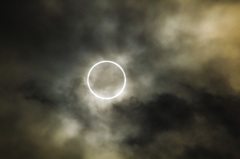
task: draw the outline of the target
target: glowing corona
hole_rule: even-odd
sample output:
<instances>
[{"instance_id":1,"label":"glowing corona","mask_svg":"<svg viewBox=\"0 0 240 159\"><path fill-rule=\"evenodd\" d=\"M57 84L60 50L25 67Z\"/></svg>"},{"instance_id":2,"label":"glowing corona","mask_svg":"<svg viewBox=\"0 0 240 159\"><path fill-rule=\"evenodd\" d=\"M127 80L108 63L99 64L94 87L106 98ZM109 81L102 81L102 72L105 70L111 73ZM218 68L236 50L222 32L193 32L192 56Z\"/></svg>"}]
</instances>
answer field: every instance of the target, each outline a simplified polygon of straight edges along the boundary
<instances>
[{"instance_id":1,"label":"glowing corona","mask_svg":"<svg viewBox=\"0 0 240 159\"><path fill-rule=\"evenodd\" d=\"M88 73L87 78L87 84L90 91L94 96L101 99L108 100L118 97L123 91L125 89L126 83L126 76L124 71L120 65L115 62L111 61L101 61L92 66ZM93 69L97 66L101 64L103 64L104 63L108 63L116 65L122 72L124 77L124 82L122 87L120 91L116 94L112 96L108 97L104 97L99 95L93 91L91 87L89 82L89 78Z\"/></svg>"}]
</instances>

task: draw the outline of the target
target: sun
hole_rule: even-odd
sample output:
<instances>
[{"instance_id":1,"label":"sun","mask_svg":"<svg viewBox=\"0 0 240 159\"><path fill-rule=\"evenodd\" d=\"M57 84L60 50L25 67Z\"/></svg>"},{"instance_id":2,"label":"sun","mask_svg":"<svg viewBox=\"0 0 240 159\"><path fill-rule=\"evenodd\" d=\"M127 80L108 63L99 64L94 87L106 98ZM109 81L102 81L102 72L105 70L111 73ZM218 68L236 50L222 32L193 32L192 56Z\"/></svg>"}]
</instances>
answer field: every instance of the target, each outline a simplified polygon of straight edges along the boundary
<instances>
[{"instance_id":1,"label":"sun","mask_svg":"<svg viewBox=\"0 0 240 159\"><path fill-rule=\"evenodd\" d=\"M104 60L106 61L101 61L93 65L90 69L87 76L87 84L90 91L95 97L106 100L109 100L117 97L124 91L126 84L127 78L126 80L126 75L122 67L118 64L116 62L110 61ZM105 97L98 94L91 88L89 80L91 73L93 70L93 69L102 64L104 64L105 63L109 63L114 65L118 67L121 71L123 75L124 79L123 85L122 86L119 92L118 92L112 96Z\"/></svg>"}]
</instances>

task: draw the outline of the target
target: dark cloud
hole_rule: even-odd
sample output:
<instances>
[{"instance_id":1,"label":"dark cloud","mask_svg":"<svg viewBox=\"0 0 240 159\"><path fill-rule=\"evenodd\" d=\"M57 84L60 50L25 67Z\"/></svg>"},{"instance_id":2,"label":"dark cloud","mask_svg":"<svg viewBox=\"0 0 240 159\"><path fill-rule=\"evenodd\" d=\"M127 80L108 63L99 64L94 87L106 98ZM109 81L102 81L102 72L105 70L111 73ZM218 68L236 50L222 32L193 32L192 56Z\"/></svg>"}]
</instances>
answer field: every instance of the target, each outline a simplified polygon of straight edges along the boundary
<instances>
[{"instance_id":1,"label":"dark cloud","mask_svg":"<svg viewBox=\"0 0 240 159\"><path fill-rule=\"evenodd\" d=\"M239 97L233 97L229 96L223 97L219 96L215 96L208 94L203 94L201 97L201 103L200 101L201 106L199 112L207 117L208 121L213 125L217 125L220 124L224 126L229 134L234 138L239 139L239 132L240 130L238 124L239 126L240 121L238 117L238 115L240 111L239 107L240 103Z\"/></svg>"},{"instance_id":2,"label":"dark cloud","mask_svg":"<svg viewBox=\"0 0 240 159\"><path fill-rule=\"evenodd\" d=\"M123 125L130 124L140 127L139 131L136 135L132 136L131 135L124 142L131 145L139 145L139 146L147 144L155 139L156 134L160 134L161 132L173 130L177 130L191 125L193 113L192 109L186 101L180 99L175 96L170 94L165 94L167 95L156 96L152 102L145 103L138 102L133 99L126 105L120 106L118 105L114 106L113 110L116 120L117 118L117 123L123 123ZM116 126L116 132L119 128L119 124L112 124Z\"/></svg>"},{"instance_id":3,"label":"dark cloud","mask_svg":"<svg viewBox=\"0 0 240 159\"><path fill-rule=\"evenodd\" d=\"M239 54L239 1L211 0L205 1L175 0L103 0L99 1L73 0L68 1L58 0L45 0L35 1L25 0L23 1L2 2L0 13L2 17L1 21L0 52L0 150L3 157L8 159L21 158L44 159L65 158L101 159L150 158L179 159L202 158L217 159L228 158L239 158L239 127L240 123L239 112L240 100L239 93L240 89ZM103 59L117 61L124 69L127 76L127 86L122 96L115 100L109 101L101 101L91 95L86 85L86 75L89 68L95 63Z\"/></svg>"},{"instance_id":4,"label":"dark cloud","mask_svg":"<svg viewBox=\"0 0 240 159\"><path fill-rule=\"evenodd\" d=\"M237 115L239 112L239 103L240 99L235 97L216 96L206 93L198 93L202 91L198 91L197 100L190 102L172 95L168 94L154 97L154 100L147 103L143 103L136 99L131 99L126 103L129 105L115 105L113 108L114 115L113 126L113 133L119 132L125 132L124 129L133 129L132 131L128 130L121 143L125 148L127 147L132 151L127 158L160 158L166 156L170 158L223 158L228 157L233 158L237 158L238 154L237 149L239 149L239 121Z\"/></svg>"},{"instance_id":5,"label":"dark cloud","mask_svg":"<svg viewBox=\"0 0 240 159\"><path fill-rule=\"evenodd\" d=\"M186 158L199 158L199 159L204 158L215 159L228 158L232 158L234 157L230 154L223 154L220 152L215 152L217 151L207 149L203 147L199 147L197 146L193 148L194 149L189 150L186 152L186 156L183 157Z\"/></svg>"}]
</instances>

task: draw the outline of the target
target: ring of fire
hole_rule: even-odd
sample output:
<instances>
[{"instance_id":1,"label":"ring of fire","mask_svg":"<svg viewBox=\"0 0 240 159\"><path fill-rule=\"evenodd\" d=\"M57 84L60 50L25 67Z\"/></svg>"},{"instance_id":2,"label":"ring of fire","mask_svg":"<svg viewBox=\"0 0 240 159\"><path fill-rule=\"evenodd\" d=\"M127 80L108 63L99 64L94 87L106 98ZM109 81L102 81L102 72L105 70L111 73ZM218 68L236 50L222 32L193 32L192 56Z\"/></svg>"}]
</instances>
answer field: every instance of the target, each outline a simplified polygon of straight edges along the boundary
<instances>
[{"instance_id":1,"label":"ring of fire","mask_svg":"<svg viewBox=\"0 0 240 159\"><path fill-rule=\"evenodd\" d=\"M123 69L120 65L115 62L111 61L101 61L92 66L88 73L87 78L87 84L90 91L94 96L101 99L108 100L118 97L123 91L125 89L126 83L126 77L125 73ZM108 63L113 64L119 68L123 74L124 80L123 86L122 87L118 93L112 96L108 97L104 97L100 95L99 95L95 92L93 90L90 85L89 78L93 69L99 65L104 63Z\"/></svg>"}]
</instances>

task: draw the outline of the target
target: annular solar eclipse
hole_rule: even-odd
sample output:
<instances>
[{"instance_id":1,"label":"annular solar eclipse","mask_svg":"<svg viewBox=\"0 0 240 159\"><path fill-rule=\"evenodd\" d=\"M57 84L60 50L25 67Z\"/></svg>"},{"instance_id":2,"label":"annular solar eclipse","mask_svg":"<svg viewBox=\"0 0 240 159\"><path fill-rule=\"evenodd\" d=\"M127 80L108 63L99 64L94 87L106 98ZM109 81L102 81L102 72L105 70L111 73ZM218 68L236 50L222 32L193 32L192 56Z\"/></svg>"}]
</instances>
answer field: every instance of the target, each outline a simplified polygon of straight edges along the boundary
<instances>
[{"instance_id":1,"label":"annular solar eclipse","mask_svg":"<svg viewBox=\"0 0 240 159\"><path fill-rule=\"evenodd\" d=\"M101 61L93 65L90 69L87 76L87 84L90 91L94 96L101 99L108 100L118 97L124 90L126 85L126 75L122 67L118 64L116 62L110 61L104 60L106 61ZM116 66L120 69L122 73L124 78L123 79L123 84L120 90L116 93L111 96L103 96L99 94L97 94L91 86L90 83L89 79L92 72L95 68L102 64L106 64L104 63L112 64Z\"/></svg>"}]
</instances>

